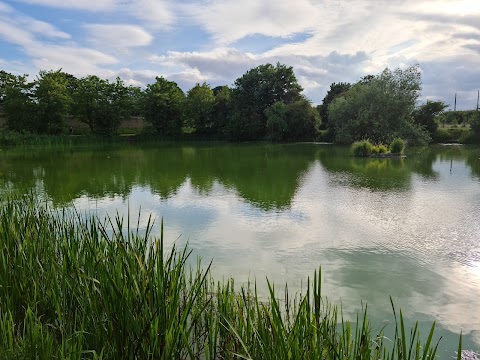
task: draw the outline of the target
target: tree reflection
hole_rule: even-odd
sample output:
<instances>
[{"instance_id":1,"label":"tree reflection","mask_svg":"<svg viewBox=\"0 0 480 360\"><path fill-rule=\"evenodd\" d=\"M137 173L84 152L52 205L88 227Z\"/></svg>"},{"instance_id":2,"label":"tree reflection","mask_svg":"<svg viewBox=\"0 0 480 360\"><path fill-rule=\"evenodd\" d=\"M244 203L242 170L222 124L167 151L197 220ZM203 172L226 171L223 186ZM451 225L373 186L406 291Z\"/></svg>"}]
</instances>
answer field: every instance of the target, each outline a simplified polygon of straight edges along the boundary
<instances>
[{"instance_id":1,"label":"tree reflection","mask_svg":"<svg viewBox=\"0 0 480 360\"><path fill-rule=\"evenodd\" d=\"M200 193L209 193L216 181L235 191L247 201L263 209L282 208L290 206L301 177L313 160L314 151L312 146L266 145L168 145L153 148L123 147L94 148L79 150L11 151L3 157L0 163L0 180L4 189L10 184L23 193L40 181L43 185L45 191L55 204L66 204L83 195L93 198L120 196L126 199L134 186L148 187L154 193L164 198L168 198L175 194L188 177L193 187Z\"/></svg>"}]
</instances>

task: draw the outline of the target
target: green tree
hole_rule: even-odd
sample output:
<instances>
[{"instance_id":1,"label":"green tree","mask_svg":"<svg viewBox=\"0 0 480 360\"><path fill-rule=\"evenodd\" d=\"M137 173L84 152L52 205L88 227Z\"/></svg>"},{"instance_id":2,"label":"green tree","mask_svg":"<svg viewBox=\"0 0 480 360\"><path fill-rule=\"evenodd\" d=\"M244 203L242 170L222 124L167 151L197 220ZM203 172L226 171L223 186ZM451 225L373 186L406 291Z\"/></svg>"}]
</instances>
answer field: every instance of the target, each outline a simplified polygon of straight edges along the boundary
<instances>
[{"instance_id":1,"label":"green tree","mask_svg":"<svg viewBox=\"0 0 480 360\"><path fill-rule=\"evenodd\" d=\"M123 81L118 77L115 82L110 82L95 76L90 75L79 80L76 92L74 94L73 114L79 118L79 120L89 125L91 132L104 135L111 135L116 133L123 117L128 116L131 109L129 94L129 89L125 87Z\"/></svg>"},{"instance_id":2,"label":"green tree","mask_svg":"<svg viewBox=\"0 0 480 360\"><path fill-rule=\"evenodd\" d=\"M413 119L416 124L422 127L429 132L430 135L433 135L436 131L438 127L438 124L435 118L442 113L447 106L443 101L427 101L426 103L420 106L414 110L413 115Z\"/></svg>"},{"instance_id":3,"label":"green tree","mask_svg":"<svg viewBox=\"0 0 480 360\"><path fill-rule=\"evenodd\" d=\"M213 129L213 109L215 101L215 97L213 92L209 85L205 83L201 85L197 83L195 86L188 91L185 103L186 124L189 126L194 128L197 133L211 133Z\"/></svg>"},{"instance_id":4,"label":"green tree","mask_svg":"<svg viewBox=\"0 0 480 360\"><path fill-rule=\"evenodd\" d=\"M13 87L17 84L18 84L19 77L16 76L3 70L0 70L0 112L3 112L3 105L6 99L7 91L7 90L13 86Z\"/></svg>"},{"instance_id":5,"label":"green tree","mask_svg":"<svg viewBox=\"0 0 480 360\"><path fill-rule=\"evenodd\" d=\"M37 105L34 100L33 93L34 83L27 82L27 75L16 76L1 70L0 75L0 111L5 114L7 121L7 126L11 129L17 131L24 131L31 132L35 131L37 111Z\"/></svg>"},{"instance_id":6,"label":"green tree","mask_svg":"<svg viewBox=\"0 0 480 360\"><path fill-rule=\"evenodd\" d=\"M70 85L68 76L60 70L55 71L41 71L37 77L36 84L33 92L37 105L36 129L40 133L58 134L62 132L69 113L70 106L72 101L69 86Z\"/></svg>"},{"instance_id":7,"label":"green tree","mask_svg":"<svg viewBox=\"0 0 480 360\"><path fill-rule=\"evenodd\" d=\"M311 103L307 99L302 99L287 105L283 102L277 102L265 110L267 118L267 139L271 141L292 141L311 140L315 137L317 129L317 125L320 119L316 109L312 107Z\"/></svg>"},{"instance_id":8,"label":"green tree","mask_svg":"<svg viewBox=\"0 0 480 360\"><path fill-rule=\"evenodd\" d=\"M276 67L271 64L261 65L248 71L241 77L236 80L232 95L232 99L233 111L229 121L228 127L229 137L234 140L260 140L264 138L266 134L266 120L265 110L276 102L283 101L286 105L301 99L302 88L298 83L293 71L293 68L277 63Z\"/></svg>"},{"instance_id":9,"label":"green tree","mask_svg":"<svg viewBox=\"0 0 480 360\"><path fill-rule=\"evenodd\" d=\"M476 111L473 115L470 123L471 129L476 136L480 137L480 111Z\"/></svg>"},{"instance_id":10,"label":"green tree","mask_svg":"<svg viewBox=\"0 0 480 360\"><path fill-rule=\"evenodd\" d=\"M140 87L133 86L129 86L127 89L129 106L130 110L129 111L129 115L132 116L141 116L142 110L142 105L143 95L144 95Z\"/></svg>"},{"instance_id":11,"label":"green tree","mask_svg":"<svg viewBox=\"0 0 480 360\"><path fill-rule=\"evenodd\" d=\"M305 99L301 99L288 105L287 106L287 117L286 119L288 127L287 132L287 140L292 141L302 141L313 140L317 134L317 130L320 124L320 118L316 109L312 106L311 102Z\"/></svg>"},{"instance_id":12,"label":"green tree","mask_svg":"<svg viewBox=\"0 0 480 360\"><path fill-rule=\"evenodd\" d=\"M337 97L345 94L351 87L351 83L346 83L340 82L342 83L332 83L326 95L322 101L322 104L317 107L322 121L322 129L328 129L329 122L328 107L333 101Z\"/></svg>"},{"instance_id":13,"label":"green tree","mask_svg":"<svg viewBox=\"0 0 480 360\"><path fill-rule=\"evenodd\" d=\"M270 141L284 141L286 137L288 131L287 118L287 106L284 102L280 101L275 103L271 106L266 109L265 113L267 117L267 125L266 123L267 131L267 139Z\"/></svg>"},{"instance_id":14,"label":"green tree","mask_svg":"<svg viewBox=\"0 0 480 360\"><path fill-rule=\"evenodd\" d=\"M362 81L356 84L345 94L336 98L329 106L329 120L334 128L336 141L342 143L352 143L357 140L366 139L379 143L389 143L393 138L398 137L414 142L423 143L428 142L430 138L428 132L413 122L412 115L421 90L421 81L420 72L417 66L412 66L404 70L398 69L392 71L387 69L367 82Z\"/></svg>"},{"instance_id":15,"label":"green tree","mask_svg":"<svg viewBox=\"0 0 480 360\"><path fill-rule=\"evenodd\" d=\"M213 107L212 116L213 128L214 132L219 133L223 132L226 128L229 116L231 113L232 104L231 100L231 96L232 90L227 86L220 86L213 89L213 92L215 96Z\"/></svg>"},{"instance_id":16,"label":"green tree","mask_svg":"<svg viewBox=\"0 0 480 360\"><path fill-rule=\"evenodd\" d=\"M163 135L177 135L181 133L183 118L183 111L185 96L183 92L175 82L169 81L162 77L157 77L155 83L147 85L143 102L143 113L146 121L150 122L157 132Z\"/></svg>"}]
</instances>

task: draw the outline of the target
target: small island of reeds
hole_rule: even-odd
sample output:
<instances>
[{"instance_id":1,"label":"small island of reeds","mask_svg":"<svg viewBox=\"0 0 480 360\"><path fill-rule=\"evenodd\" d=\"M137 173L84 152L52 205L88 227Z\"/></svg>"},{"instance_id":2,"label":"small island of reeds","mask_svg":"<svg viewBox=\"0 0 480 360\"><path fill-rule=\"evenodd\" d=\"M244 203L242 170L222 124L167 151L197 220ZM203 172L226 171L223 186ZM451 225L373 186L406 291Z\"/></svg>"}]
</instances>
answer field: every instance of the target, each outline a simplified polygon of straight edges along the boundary
<instances>
[{"instance_id":1,"label":"small island of reeds","mask_svg":"<svg viewBox=\"0 0 480 360\"><path fill-rule=\"evenodd\" d=\"M351 146L351 150L354 156L359 157L393 157L395 158L404 156L405 142L400 138L394 138L388 147L383 144L373 144L367 139L355 142Z\"/></svg>"}]
</instances>

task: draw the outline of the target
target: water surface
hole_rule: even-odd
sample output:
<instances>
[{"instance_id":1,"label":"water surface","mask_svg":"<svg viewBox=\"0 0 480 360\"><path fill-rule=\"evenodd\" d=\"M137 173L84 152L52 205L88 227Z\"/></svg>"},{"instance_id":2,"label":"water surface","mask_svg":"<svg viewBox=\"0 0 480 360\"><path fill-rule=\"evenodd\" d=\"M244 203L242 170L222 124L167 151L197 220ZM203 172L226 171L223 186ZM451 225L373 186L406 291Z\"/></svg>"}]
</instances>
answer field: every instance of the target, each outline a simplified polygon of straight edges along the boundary
<instances>
[{"instance_id":1,"label":"water surface","mask_svg":"<svg viewBox=\"0 0 480 360\"><path fill-rule=\"evenodd\" d=\"M464 332L464 348L480 351L480 148L463 146L439 146L413 152L403 159L355 159L345 148L319 144L268 145L181 144L144 147L133 145L126 146L39 150L2 150L0 158L0 190L25 192L35 189L57 206L75 206L79 211L94 212L100 216L130 213L131 225L145 227L150 214L157 218L155 232L159 234L160 218L164 218L167 243L189 244L195 256L200 256L206 264L213 259L214 277L234 276L237 283L256 280L262 288L266 276L282 287L287 281L292 292L302 289L308 276L321 266L323 275L323 293L332 301L343 306L345 316L353 319L362 302L368 303L370 317L377 328L392 318L389 294L409 321L419 320L422 333L426 334L433 320L439 324L438 334L442 336L441 356L448 359L456 348L458 333Z\"/></svg>"}]
</instances>

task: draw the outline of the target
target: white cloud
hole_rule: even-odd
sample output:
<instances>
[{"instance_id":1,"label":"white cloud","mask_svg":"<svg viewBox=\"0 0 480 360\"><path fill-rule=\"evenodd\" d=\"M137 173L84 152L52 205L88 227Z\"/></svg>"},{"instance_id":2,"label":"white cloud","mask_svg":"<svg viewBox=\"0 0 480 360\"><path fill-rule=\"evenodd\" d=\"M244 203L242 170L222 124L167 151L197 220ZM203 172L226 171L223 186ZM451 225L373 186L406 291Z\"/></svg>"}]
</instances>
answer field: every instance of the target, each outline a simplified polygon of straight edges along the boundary
<instances>
[{"instance_id":1,"label":"white cloud","mask_svg":"<svg viewBox=\"0 0 480 360\"><path fill-rule=\"evenodd\" d=\"M292 34L313 31L321 18L322 12L320 7L307 0L297 0L293 6L291 1L283 0L246 0L242 1L230 0L214 0L185 6L184 11L213 35L218 43L229 44L248 35L257 34L276 37L287 37Z\"/></svg>"},{"instance_id":2,"label":"white cloud","mask_svg":"<svg viewBox=\"0 0 480 360\"><path fill-rule=\"evenodd\" d=\"M9 42L18 45L24 45L34 41L35 36L51 39L69 39L70 35L57 29L56 27L48 23L25 16L14 11L14 9L0 2L0 37Z\"/></svg>"},{"instance_id":3,"label":"white cloud","mask_svg":"<svg viewBox=\"0 0 480 360\"><path fill-rule=\"evenodd\" d=\"M38 36L40 36L48 38L69 39L72 37L68 34L59 30L55 27L48 23L29 18L24 18L22 22L23 22L26 28L27 28Z\"/></svg>"},{"instance_id":4,"label":"white cloud","mask_svg":"<svg viewBox=\"0 0 480 360\"><path fill-rule=\"evenodd\" d=\"M249 69L260 64L281 62L293 67L306 95L316 102L321 101L331 83L341 81L354 82L366 74L375 74L387 67L393 68L419 63L423 71L424 97L447 99L453 91L464 92L468 105L475 96L480 77L477 71L480 59L480 2L476 0L379 0L374 2L366 0L298 0L294 7L288 0L210 0L170 2L163 0L100 0L96 1L30 0L16 0L22 2L59 8L69 20L69 34L62 31L62 22L45 23L36 18L35 8L26 16L0 0L0 40L20 46L36 66L69 68L81 73L89 71L98 75L132 71L124 80L132 84L145 84L153 80L156 74L178 80L184 90L198 82L206 81L212 85L230 84ZM83 25L75 22L77 10L100 11L107 23L117 18L118 24L98 24ZM75 34L75 26L88 29L84 34ZM158 56L151 56L154 47L162 49ZM120 64L125 67L120 70L108 67ZM168 39L167 43L160 43L160 39ZM132 50L135 46L135 59Z\"/></svg>"},{"instance_id":5,"label":"white cloud","mask_svg":"<svg viewBox=\"0 0 480 360\"><path fill-rule=\"evenodd\" d=\"M179 79L179 85L186 91L197 82L205 81L214 86L219 85L232 85L235 79L241 76L248 70L261 64L270 63L275 64L279 62L293 67L295 73L307 96L316 103L320 102L332 82L349 81L355 81L365 74L359 70L369 59L365 53L359 53L351 55L334 52L326 56L319 55L313 56L299 56L294 54L274 56L267 54L255 55L230 48L223 48L207 52L169 52L163 56L154 56L149 59L156 65L166 70L169 79ZM186 75L191 76L191 81L187 81Z\"/></svg>"},{"instance_id":6,"label":"white cloud","mask_svg":"<svg viewBox=\"0 0 480 360\"><path fill-rule=\"evenodd\" d=\"M148 27L154 29L163 29L168 28L174 23L175 17L174 13L172 9L172 4L164 0L17 0L15 1L31 4L62 9L95 12L100 11L137 19L143 20Z\"/></svg>"},{"instance_id":7,"label":"white cloud","mask_svg":"<svg viewBox=\"0 0 480 360\"><path fill-rule=\"evenodd\" d=\"M114 8L116 1L114 0L16 0L17 2L21 2L25 3L38 5L51 7L91 11L106 10Z\"/></svg>"},{"instance_id":8,"label":"white cloud","mask_svg":"<svg viewBox=\"0 0 480 360\"><path fill-rule=\"evenodd\" d=\"M0 20L0 38L10 43L17 45L22 45L30 43L34 40L30 32L26 31L12 23Z\"/></svg>"},{"instance_id":9,"label":"white cloud","mask_svg":"<svg viewBox=\"0 0 480 360\"><path fill-rule=\"evenodd\" d=\"M63 71L70 73L76 76L84 76L90 74L98 74L101 70L100 65L113 65L118 63L118 59L97 50L66 45L57 45L33 44L25 48L25 52L33 58L33 62L38 70L63 69Z\"/></svg>"},{"instance_id":10,"label":"white cloud","mask_svg":"<svg viewBox=\"0 0 480 360\"><path fill-rule=\"evenodd\" d=\"M127 2L123 3L124 9L135 17L144 21L146 26L152 29L169 29L175 20L175 15L169 2L164 0L127 0Z\"/></svg>"},{"instance_id":11,"label":"white cloud","mask_svg":"<svg viewBox=\"0 0 480 360\"><path fill-rule=\"evenodd\" d=\"M102 24L89 24L84 26L87 30L89 39L92 43L100 48L126 48L144 46L150 45L154 37L138 26L123 24L112 24L108 25Z\"/></svg>"},{"instance_id":12,"label":"white cloud","mask_svg":"<svg viewBox=\"0 0 480 360\"><path fill-rule=\"evenodd\" d=\"M10 13L14 11L14 9L10 6L7 4L3 2L0 2L0 13Z\"/></svg>"}]
</instances>

